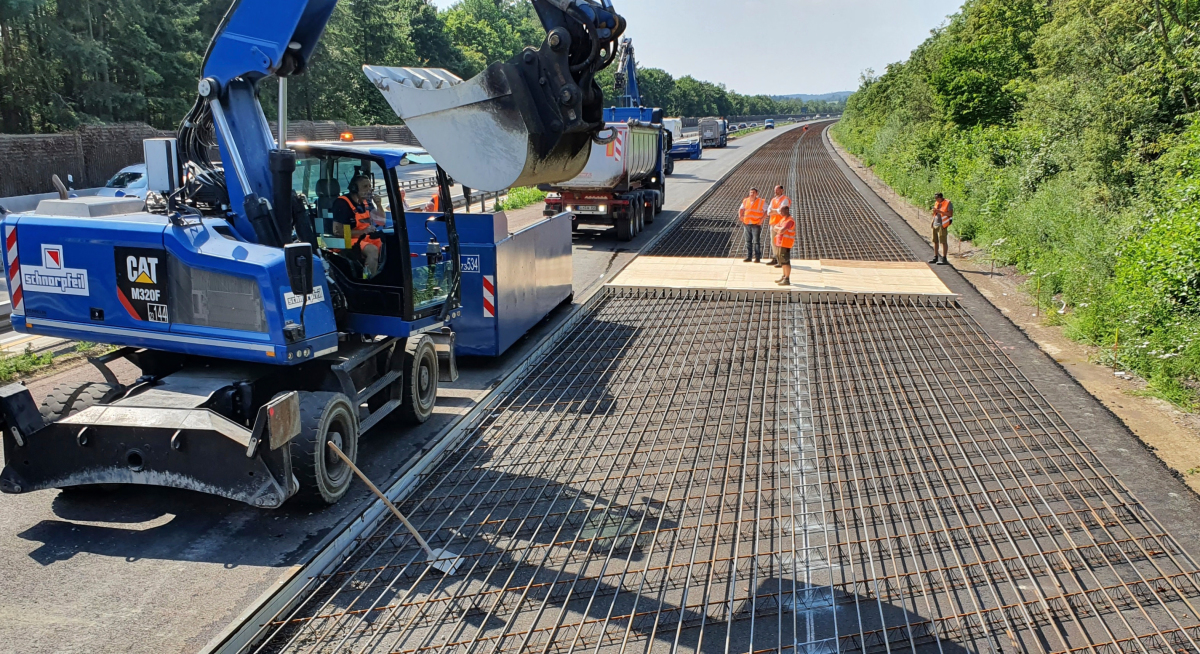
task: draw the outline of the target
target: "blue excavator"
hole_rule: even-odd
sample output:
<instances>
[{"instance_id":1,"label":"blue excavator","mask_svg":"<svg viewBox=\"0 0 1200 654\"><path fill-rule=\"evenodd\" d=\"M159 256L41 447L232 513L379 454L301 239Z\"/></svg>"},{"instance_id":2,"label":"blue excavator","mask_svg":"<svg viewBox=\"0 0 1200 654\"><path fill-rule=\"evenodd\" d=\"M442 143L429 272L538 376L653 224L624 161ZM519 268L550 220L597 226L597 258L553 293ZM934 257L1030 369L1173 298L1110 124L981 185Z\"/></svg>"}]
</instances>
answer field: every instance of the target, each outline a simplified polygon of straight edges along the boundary
<instances>
[{"instance_id":1,"label":"blue excavator","mask_svg":"<svg viewBox=\"0 0 1200 654\"><path fill-rule=\"evenodd\" d=\"M463 255L450 189L493 191L570 179L584 168L594 141L603 139L603 94L593 77L611 62L625 23L608 0L530 0L548 33L543 43L464 81L445 70L364 66L364 71L422 143L421 148L355 141L287 142L287 80L306 70L338 0L236 0L223 18L204 57L198 97L174 139L154 139L144 145L153 193L147 203L127 198L69 198L44 201L36 211L3 217L4 257L16 331L113 345L112 353L92 360L107 381L58 386L40 405L20 383L0 388L0 420L5 458L0 487L5 494L110 484L141 484L197 490L264 508L277 508L291 497L330 505L346 494L353 472L325 445L331 442L356 461L360 434L393 416L421 424L433 413L439 382L456 378L455 339L473 324L463 318L464 273L478 272L478 255ZM441 212L407 211L401 181L410 169L434 169ZM279 79L279 135L274 135L259 102L259 83L270 76ZM481 314L496 318L497 291L483 276ZM133 384L122 384L110 365L123 358L141 370Z\"/></svg>"}]
</instances>

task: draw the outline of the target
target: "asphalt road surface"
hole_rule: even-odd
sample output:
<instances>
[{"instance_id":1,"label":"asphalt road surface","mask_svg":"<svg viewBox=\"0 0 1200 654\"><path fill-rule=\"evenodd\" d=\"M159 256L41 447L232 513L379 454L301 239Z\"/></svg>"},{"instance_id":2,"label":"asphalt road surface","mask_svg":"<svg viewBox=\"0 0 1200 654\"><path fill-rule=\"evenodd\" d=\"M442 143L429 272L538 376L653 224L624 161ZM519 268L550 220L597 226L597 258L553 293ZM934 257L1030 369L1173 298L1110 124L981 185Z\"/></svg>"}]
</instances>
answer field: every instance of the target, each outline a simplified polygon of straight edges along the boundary
<instances>
[{"instance_id":1,"label":"asphalt road surface","mask_svg":"<svg viewBox=\"0 0 1200 654\"><path fill-rule=\"evenodd\" d=\"M127 487L93 493L43 491L17 496L0 496L0 651L26 654L80 652L194 652L203 646L297 565L303 564L319 541L369 504L368 492L359 483L337 506L314 512L286 506L278 511L262 511L241 504L188 491L147 487ZM378 428L363 437L359 464L380 485L406 468L442 432L526 357L533 346L569 313L562 307L501 358L460 360L461 380L441 390L434 419L417 429ZM735 165L785 128L732 141L727 149L706 151L701 161L680 161L668 185L667 211L631 243L618 243L611 230L585 228L574 238L574 301L582 302L643 246ZM89 366L30 384L37 401L57 383L85 378L101 380ZM510 215L510 224L540 216L540 206ZM119 372L130 382L137 372L129 365Z\"/></svg>"}]
</instances>

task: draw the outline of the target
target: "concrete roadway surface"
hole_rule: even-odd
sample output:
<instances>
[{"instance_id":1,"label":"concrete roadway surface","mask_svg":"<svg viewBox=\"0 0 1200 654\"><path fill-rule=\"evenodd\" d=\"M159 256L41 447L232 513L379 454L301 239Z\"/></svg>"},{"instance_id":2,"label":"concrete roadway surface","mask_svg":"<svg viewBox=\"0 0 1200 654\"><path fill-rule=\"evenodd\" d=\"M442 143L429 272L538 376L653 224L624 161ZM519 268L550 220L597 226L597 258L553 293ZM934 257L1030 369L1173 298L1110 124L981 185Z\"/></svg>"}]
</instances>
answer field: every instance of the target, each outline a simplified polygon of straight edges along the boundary
<instances>
[{"instance_id":1,"label":"concrete roadway surface","mask_svg":"<svg viewBox=\"0 0 1200 654\"><path fill-rule=\"evenodd\" d=\"M293 567L305 562L322 539L365 508L372 498L358 481L348 496L335 506L315 512L290 506L272 512L188 491L147 487L125 487L93 493L48 491L0 496L0 652L40 653L93 652L195 652L236 619ZM562 307L500 359L460 359L461 380L441 391L435 417L420 429L379 427L363 437L358 463L380 487L407 468L438 436L526 357L535 344L565 318L568 308ZM736 164L785 128L732 141L727 149L707 150L700 161L679 161L668 186L667 211L631 243L618 243L611 231L585 228L574 238L574 301L581 302L642 247ZM89 365L29 384L38 402L56 383L101 378ZM540 218L540 206L509 215L513 226ZM129 382L137 371L128 365L119 372Z\"/></svg>"}]
</instances>

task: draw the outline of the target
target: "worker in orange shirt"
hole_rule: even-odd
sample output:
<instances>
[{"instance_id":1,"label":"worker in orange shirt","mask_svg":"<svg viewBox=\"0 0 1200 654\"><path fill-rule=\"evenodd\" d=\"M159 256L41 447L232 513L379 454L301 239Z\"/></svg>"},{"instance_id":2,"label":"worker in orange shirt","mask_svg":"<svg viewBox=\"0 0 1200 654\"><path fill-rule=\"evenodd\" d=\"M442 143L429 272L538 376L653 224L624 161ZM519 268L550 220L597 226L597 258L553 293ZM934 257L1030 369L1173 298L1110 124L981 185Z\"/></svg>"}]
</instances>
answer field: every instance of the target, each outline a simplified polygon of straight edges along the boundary
<instances>
[{"instance_id":1,"label":"worker in orange shirt","mask_svg":"<svg viewBox=\"0 0 1200 654\"><path fill-rule=\"evenodd\" d=\"M948 230L953 220L953 204L940 192L935 195L935 200L932 212L932 236L934 256L928 263L940 265L948 265ZM939 242L942 254L939 259Z\"/></svg>"},{"instance_id":2,"label":"worker in orange shirt","mask_svg":"<svg viewBox=\"0 0 1200 654\"><path fill-rule=\"evenodd\" d=\"M773 230L773 240L782 270L782 277L775 282L782 286L790 286L791 258L792 249L795 242L796 224L791 215L791 206L784 206L781 211L781 218Z\"/></svg>"},{"instance_id":3,"label":"worker in orange shirt","mask_svg":"<svg viewBox=\"0 0 1200 654\"><path fill-rule=\"evenodd\" d=\"M766 214L766 201L759 196L758 189L751 188L748 197L743 200L738 216L743 225L744 232L747 249L747 256L743 262L761 262L763 245L762 240L762 229Z\"/></svg>"},{"instance_id":4,"label":"worker in orange shirt","mask_svg":"<svg viewBox=\"0 0 1200 654\"><path fill-rule=\"evenodd\" d=\"M365 175L357 174L351 179L347 192L332 206L334 233L343 234L345 227L350 227L352 241L358 246L366 278L372 277L378 272L382 243L379 234L386 221L386 214L380 199L374 192L371 179Z\"/></svg>"},{"instance_id":5,"label":"worker in orange shirt","mask_svg":"<svg viewBox=\"0 0 1200 654\"><path fill-rule=\"evenodd\" d=\"M771 230L772 244L772 254L771 258L767 263L776 267L782 267L778 260L778 248L774 246L773 240L774 234L774 229L780 221L782 217L782 210L785 206L790 209L791 205L791 200L785 193L782 185L777 185L774 191L774 195L768 207L768 219Z\"/></svg>"}]
</instances>

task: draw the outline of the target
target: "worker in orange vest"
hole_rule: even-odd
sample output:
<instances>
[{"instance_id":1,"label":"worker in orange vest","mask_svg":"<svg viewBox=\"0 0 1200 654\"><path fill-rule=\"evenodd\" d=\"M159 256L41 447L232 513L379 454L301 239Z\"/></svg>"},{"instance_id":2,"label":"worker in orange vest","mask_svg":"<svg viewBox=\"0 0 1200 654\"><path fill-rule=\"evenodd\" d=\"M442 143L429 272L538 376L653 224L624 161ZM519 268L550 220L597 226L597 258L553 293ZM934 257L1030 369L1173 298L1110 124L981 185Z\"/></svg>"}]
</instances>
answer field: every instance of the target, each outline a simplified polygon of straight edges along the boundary
<instances>
[{"instance_id":1,"label":"worker in orange vest","mask_svg":"<svg viewBox=\"0 0 1200 654\"><path fill-rule=\"evenodd\" d=\"M772 230L772 254L771 258L767 263L776 267L782 267L778 260L778 248L773 243L774 229L782 218L782 210L785 206L790 209L791 205L791 200L785 193L782 185L777 185L774 191L774 195L768 207L768 216L769 224Z\"/></svg>"},{"instance_id":2,"label":"worker in orange vest","mask_svg":"<svg viewBox=\"0 0 1200 654\"><path fill-rule=\"evenodd\" d=\"M932 236L934 256L928 263L940 265L948 265L948 230L952 222L954 212L952 203L944 197L943 193L938 192L935 196L935 200L932 212L933 217L932 224ZM939 259L939 242L942 254Z\"/></svg>"},{"instance_id":3,"label":"worker in orange vest","mask_svg":"<svg viewBox=\"0 0 1200 654\"><path fill-rule=\"evenodd\" d=\"M430 202L426 204L425 210L426 212L435 213L440 213L440 188L437 188L433 197Z\"/></svg>"},{"instance_id":4,"label":"worker in orange vest","mask_svg":"<svg viewBox=\"0 0 1200 654\"><path fill-rule=\"evenodd\" d=\"M763 245L762 240L762 229L764 220L766 216L766 201L760 197L756 188L751 188L749 196L743 200L738 216L743 225L744 232L747 249L747 256L743 262L761 262Z\"/></svg>"},{"instance_id":5,"label":"worker in orange vest","mask_svg":"<svg viewBox=\"0 0 1200 654\"><path fill-rule=\"evenodd\" d=\"M782 207L780 220L773 229L774 237L774 243L782 270L782 277L775 282L782 286L790 286L791 258L792 249L795 242L796 224L791 215L791 206Z\"/></svg>"},{"instance_id":6,"label":"worker in orange vest","mask_svg":"<svg viewBox=\"0 0 1200 654\"><path fill-rule=\"evenodd\" d=\"M378 272L382 242L378 235L379 228L385 224L386 217L380 198L374 195L371 179L364 175L355 175L351 180L346 194L342 195L334 205L332 212L335 233L342 234L346 226L350 227L351 241L346 244L352 248L356 244L361 254L365 277L370 278Z\"/></svg>"}]
</instances>

